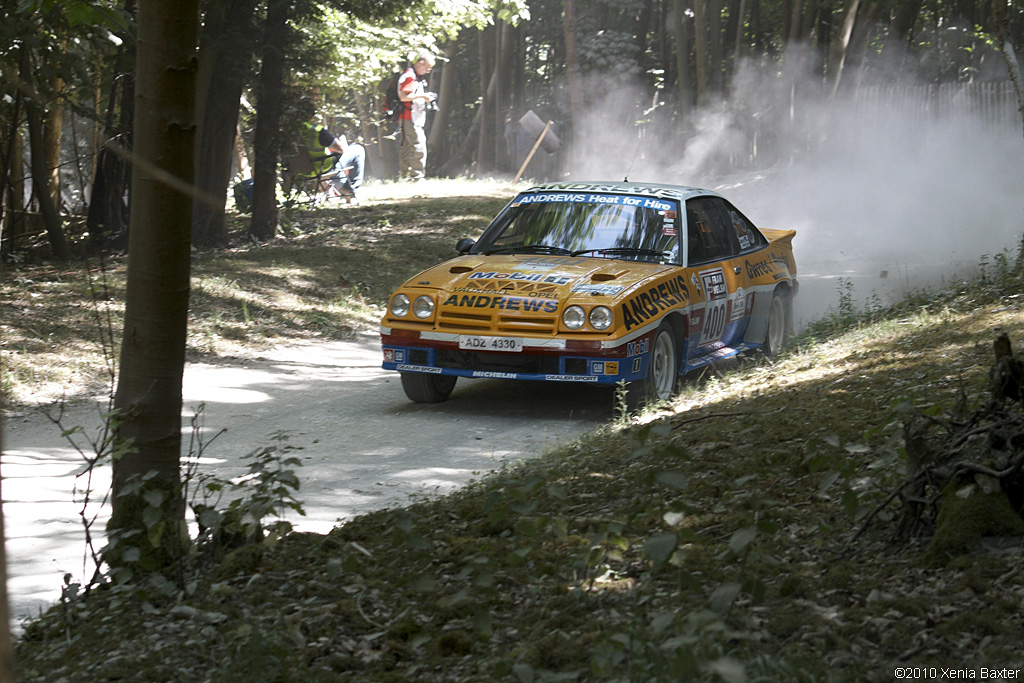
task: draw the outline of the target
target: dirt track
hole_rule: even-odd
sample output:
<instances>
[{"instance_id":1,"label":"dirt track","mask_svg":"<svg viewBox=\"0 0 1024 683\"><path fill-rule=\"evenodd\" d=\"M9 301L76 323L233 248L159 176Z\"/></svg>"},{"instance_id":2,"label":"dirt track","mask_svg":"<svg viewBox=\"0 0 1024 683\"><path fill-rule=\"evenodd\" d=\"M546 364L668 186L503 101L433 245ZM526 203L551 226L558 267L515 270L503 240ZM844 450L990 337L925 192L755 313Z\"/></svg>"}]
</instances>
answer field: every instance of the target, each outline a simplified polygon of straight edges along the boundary
<instances>
[{"instance_id":1,"label":"dirt track","mask_svg":"<svg viewBox=\"0 0 1024 683\"><path fill-rule=\"evenodd\" d=\"M186 417L182 423L187 444L190 417L198 403L205 402L205 425L208 435L227 427L203 454L201 470L229 478L245 473L239 460L256 448L272 444L281 430L304 464L299 473L306 516L291 520L299 530L324 532L335 523L372 510L403 505L415 496L446 492L502 464L538 454L557 442L569 440L611 417L611 394L586 387L492 380L460 380L449 402L435 405L412 404L406 399L396 374L381 370L377 335L367 335L352 342L334 342L285 347L243 364L194 364L187 367L184 386ZM83 460L42 414L22 410L4 416L3 489L12 612L14 621L57 600L65 572L78 581L89 568L83 566L84 534L72 491ZM84 402L71 406L64 427L81 426L91 435L100 423L99 403ZM104 491L109 483L108 471L100 471L91 487Z\"/></svg>"}]
</instances>

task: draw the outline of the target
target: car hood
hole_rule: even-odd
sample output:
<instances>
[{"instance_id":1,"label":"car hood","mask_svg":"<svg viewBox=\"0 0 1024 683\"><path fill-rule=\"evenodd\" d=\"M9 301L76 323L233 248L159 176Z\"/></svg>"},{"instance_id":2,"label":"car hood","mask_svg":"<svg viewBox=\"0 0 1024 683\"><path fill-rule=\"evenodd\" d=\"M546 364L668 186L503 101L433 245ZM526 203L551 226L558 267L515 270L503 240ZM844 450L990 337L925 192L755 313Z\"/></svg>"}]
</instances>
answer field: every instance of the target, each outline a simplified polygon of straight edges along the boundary
<instances>
[{"instance_id":1,"label":"car hood","mask_svg":"<svg viewBox=\"0 0 1024 683\"><path fill-rule=\"evenodd\" d=\"M457 258L425 271L408 281L405 285L419 287L434 287L448 294L474 294L537 297L561 301L577 296L621 298L648 279L668 270L673 266L602 258L535 255L468 255Z\"/></svg>"}]
</instances>

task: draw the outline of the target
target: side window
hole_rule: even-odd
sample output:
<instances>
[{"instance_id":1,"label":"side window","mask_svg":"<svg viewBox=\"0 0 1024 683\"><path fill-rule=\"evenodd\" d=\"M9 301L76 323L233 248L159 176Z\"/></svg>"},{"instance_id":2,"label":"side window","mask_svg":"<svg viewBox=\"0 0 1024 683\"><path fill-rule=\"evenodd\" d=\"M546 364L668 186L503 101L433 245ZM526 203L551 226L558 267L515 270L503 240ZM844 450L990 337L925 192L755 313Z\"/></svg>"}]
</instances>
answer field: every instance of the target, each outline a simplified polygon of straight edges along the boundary
<instances>
[{"instance_id":1,"label":"side window","mask_svg":"<svg viewBox=\"0 0 1024 683\"><path fill-rule=\"evenodd\" d=\"M687 226L687 244L688 252L687 265L694 265L728 258L739 252L735 229L729 220L720 199L713 197L699 197L686 202Z\"/></svg>"},{"instance_id":2,"label":"side window","mask_svg":"<svg viewBox=\"0 0 1024 683\"><path fill-rule=\"evenodd\" d=\"M727 217L727 222L733 227L738 243L740 253L747 253L761 248L767 245L767 240L748 219L727 201L722 201L721 206Z\"/></svg>"}]
</instances>

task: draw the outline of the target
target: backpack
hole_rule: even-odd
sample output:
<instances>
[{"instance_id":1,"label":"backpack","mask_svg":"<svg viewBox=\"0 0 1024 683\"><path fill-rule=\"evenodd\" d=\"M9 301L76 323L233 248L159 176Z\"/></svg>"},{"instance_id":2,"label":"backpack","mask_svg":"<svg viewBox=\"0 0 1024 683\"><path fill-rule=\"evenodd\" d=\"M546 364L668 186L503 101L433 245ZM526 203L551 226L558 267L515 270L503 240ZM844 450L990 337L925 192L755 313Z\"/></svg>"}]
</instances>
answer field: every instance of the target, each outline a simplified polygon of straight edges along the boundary
<instances>
[{"instance_id":1,"label":"backpack","mask_svg":"<svg viewBox=\"0 0 1024 683\"><path fill-rule=\"evenodd\" d=\"M394 73L389 77L381 81L380 89L383 91L384 95L382 106L382 117L385 122L397 122L400 116L403 105L399 97L397 88L400 78L405 71L404 69Z\"/></svg>"}]
</instances>

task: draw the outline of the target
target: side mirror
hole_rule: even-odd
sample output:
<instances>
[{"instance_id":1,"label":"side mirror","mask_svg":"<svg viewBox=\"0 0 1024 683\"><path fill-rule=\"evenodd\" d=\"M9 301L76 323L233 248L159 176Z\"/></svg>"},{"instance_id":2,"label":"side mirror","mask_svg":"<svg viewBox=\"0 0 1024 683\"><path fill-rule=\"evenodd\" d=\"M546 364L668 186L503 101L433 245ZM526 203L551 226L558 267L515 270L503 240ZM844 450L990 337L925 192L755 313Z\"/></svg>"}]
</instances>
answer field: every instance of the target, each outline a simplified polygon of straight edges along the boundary
<instances>
[{"instance_id":1,"label":"side mirror","mask_svg":"<svg viewBox=\"0 0 1024 683\"><path fill-rule=\"evenodd\" d=\"M460 254L464 254L470 251L475 245L475 240L468 238L461 238L456 244L456 251Z\"/></svg>"}]
</instances>

